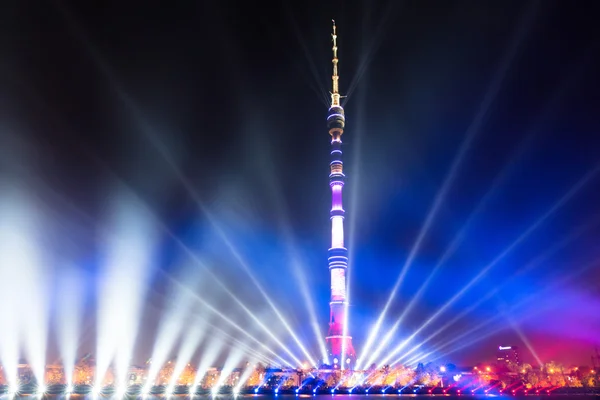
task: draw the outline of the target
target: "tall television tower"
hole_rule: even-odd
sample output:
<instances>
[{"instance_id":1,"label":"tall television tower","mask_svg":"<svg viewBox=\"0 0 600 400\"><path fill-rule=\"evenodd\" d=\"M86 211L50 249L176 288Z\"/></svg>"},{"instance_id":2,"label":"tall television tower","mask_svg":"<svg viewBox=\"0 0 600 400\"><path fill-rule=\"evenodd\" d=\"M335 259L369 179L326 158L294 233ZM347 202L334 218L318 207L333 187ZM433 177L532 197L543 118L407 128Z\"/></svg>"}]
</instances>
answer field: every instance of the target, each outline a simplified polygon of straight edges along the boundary
<instances>
[{"instance_id":1,"label":"tall television tower","mask_svg":"<svg viewBox=\"0 0 600 400\"><path fill-rule=\"evenodd\" d=\"M343 164L342 160L341 137L344 131L345 121L344 111L340 104L340 97L338 85L338 79L337 37L335 21L333 21L333 61L333 67L331 101L331 106L328 113L327 122L331 139L330 185L332 192L332 205L330 213L332 232L332 238L328 261L331 278L331 290L329 331L326 339L330 360L336 368L352 368L356 359L356 355L347 328L347 290L346 273L348 266L348 252L344 245L344 230L343 225L345 212L342 205L342 191L344 184Z\"/></svg>"}]
</instances>

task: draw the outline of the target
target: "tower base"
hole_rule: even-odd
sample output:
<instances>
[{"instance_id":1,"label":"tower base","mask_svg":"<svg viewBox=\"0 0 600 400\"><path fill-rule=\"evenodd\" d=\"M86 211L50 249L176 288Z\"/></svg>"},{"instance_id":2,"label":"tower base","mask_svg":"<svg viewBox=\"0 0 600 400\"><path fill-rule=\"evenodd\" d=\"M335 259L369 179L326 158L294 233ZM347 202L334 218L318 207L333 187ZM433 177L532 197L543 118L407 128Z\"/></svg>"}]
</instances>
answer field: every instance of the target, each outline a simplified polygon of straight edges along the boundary
<instances>
[{"instance_id":1,"label":"tower base","mask_svg":"<svg viewBox=\"0 0 600 400\"><path fill-rule=\"evenodd\" d=\"M352 342L352 336L336 335L326 337L327 346L330 364L335 368L342 368L344 369L353 368L356 361L356 354Z\"/></svg>"}]
</instances>

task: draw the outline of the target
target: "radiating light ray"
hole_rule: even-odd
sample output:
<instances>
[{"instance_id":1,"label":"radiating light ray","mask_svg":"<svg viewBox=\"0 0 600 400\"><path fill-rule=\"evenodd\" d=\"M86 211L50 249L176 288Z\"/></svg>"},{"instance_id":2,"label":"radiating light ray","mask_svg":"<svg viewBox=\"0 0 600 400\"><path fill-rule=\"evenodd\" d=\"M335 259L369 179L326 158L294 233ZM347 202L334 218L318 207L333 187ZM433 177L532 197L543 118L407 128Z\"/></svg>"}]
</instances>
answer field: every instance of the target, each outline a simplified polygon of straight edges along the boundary
<instances>
[{"instance_id":1,"label":"radiating light ray","mask_svg":"<svg viewBox=\"0 0 600 400\"><path fill-rule=\"evenodd\" d=\"M491 105L495 99L521 44L523 37L530 25L537 4L535 2L535 7L531 7L521 20L513 37L507 53L495 74L477 113L468 129L465 137L440 189L437 194L433 203L405 262L384 307L368 337L366 344L363 350L363 354L368 354L371 346L377 336L386 315L410 267L420 248L422 242L429 230L454 181L472 143L479 132Z\"/></svg>"},{"instance_id":2,"label":"radiating light ray","mask_svg":"<svg viewBox=\"0 0 600 400\"><path fill-rule=\"evenodd\" d=\"M383 340L378 348L373 354L367 365L373 362L384 348L401 324L403 320L417 303L435 276L436 273L454 253L458 247L463 241L468 229L490 200L496 194L497 190L513 171L517 164L515 160L519 158L528 147L534 137L541 128L542 123L555 108L559 100L562 96L570 79L567 79L561 87L550 100L544 109L543 116L539 118L537 122L530 132L509 158L510 162L497 174L489 189L479 202L476 207L470 214L460 231L454 238L441 257L439 258L432 271L411 300L395 324Z\"/></svg>"},{"instance_id":3,"label":"radiating light ray","mask_svg":"<svg viewBox=\"0 0 600 400\"><path fill-rule=\"evenodd\" d=\"M138 208L147 212L153 217L153 222L162 229L162 231L170 237L198 266L202 267L227 294L235 300L236 304L241 305L243 310L250 315L253 320L259 320L225 285L214 273L210 268L203 263L193 251L158 218L153 213L144 203L139 203ZM295 365L283 358L259 340L254 337L228 317L224 316L220 311L197 295L198 294L191 292L195 299L212 312L236 329L282 361L288 366ZM114 352L110 355L104 354L103 357L102 369L95 369L98 371L106 371ZM163 270L162 272L174 283L190 292L190 289L168 274ZM104 164L102 164L108 172L113 173L114 180L124 184L119 177L114 174L111 169ZM261 321L261 328L271 336L275 337ZM280 340L275 338L279 345L283 347L286 352L291 352ZM298 366L302 362L295 356L294 360ZM102 377L105 374L101 373Z\"/></svg>"},{"instance_id":4,"label":"radiating light ray","mask_svg":"<svg viewBox=\"0 0 600 400\"><path fill-rule=\"evenodd\" d=\"M239 392L244 386L252 374L254 369L249 366L248 366L240 376L239 380L237 384L234 388L234 394ZM253 364L253 362L250 363Z\"/></svg>"},{"instance_id":5,"label":"radiating light ray","mask_svg":"<svg viewBox=\"0 0 600 400\"><path fill-rule=\"evenodd\" d=\"M228 357L223 366L220 373L219 378L215 384L213 390L213 394L218 391L220 387L225 385L227 380L233 371L240 362L243 354L240 352L234 352L229 353Z\"/></svg>"},{"instance_id":6,"label":"radiating light ray","mask_svg":"<svg viewBox=\"0 0 600 400\"><path fill-rule=\"evenodd\" d=\"M27 210L21 210L23 203L22 195L14 186L6 182L0 181L0 304L14 304L14 299L19 297L20 287L22 279L19 259L23 256L21 251L28 238L22 237L24 233L20 220L25 217L25 221L30 218ZM10 387L17 387L17 373L21 344L19 340L21 311L15 307L3 306L0 310L0 320L5 321L9 329L0 329L0 361L3 365L7 382Z\"/></svg>"},{"instance_id":7,"label":"radiating light ray","mask_svg":"<svg viewBox=\"0 0 600 400\"><path fill-rule=\"evenodd\" d=\"M164 271L161 272L173 283L178 285L181 288L186 290L191 293L200 304L227 323L254 342L271 354L282 361L285 365L292 366L293 364L282 357L277 353L264 344L264 343L253 336L245 329L239 325L234 321L226 316L219 310L192 291L187 287ZM196 255L192 253L193 257Z\"/></svg>"},{"instance_id":8,"label":"radiating light ray","mask_svg":"<svg viewBox=\"0 0 600 400\"><path fill-rule=\"evenodd\" d=\"M3 322L8 328L2 329L0 335L1 362L5 365L8 382L16 386L17 365L21 350L26 354L33 373L38 382L43 382L45 377L45 364L47 333L47 316L45 288L46 273L41 264L42 258L39 237L42 220L38 211L39 207L24 188L11 182L0 182L0 267L0 299L3 305L0 309L0 316L4 317ZM15 299L23 299L17 308L15 304Z\"/></svg>"},{"instance_id":9,"label":"radiating light ray","mask_svg":"<svg viewBox=\"0 0 600 400\"><path fill-rule=\"evenodd\" d=\"M538 267L558 251L582 235L587 230L595 226L599 223L600 213L592 217L584 224L572 231L560 241L537 256L522 268L511 278L491 290L468 307L456 315L449 321L430 335L416 347L419 348L443 332L459 320L468 315L484 303L499 293L514 279Z\"/></svg>"},{"instance_id":10,"label":"radiating light ray","mask_svg":"<svg viewBox=\"0 0 600 400\"><path fill-rule=\"evenodd\" d=\"M119 383L125 382L136 339L143 301L147 287L148 273L156 240L157 229L151 217L130 193L122 191L115 196L109 219L108 235L104 239L104 267L100 280L98 311L98 331L96 359L96 386L100 387L110 364L114 361L115 371L115 380Z\"/></svg>"},{"instance_id":11,"label":"radiating light ray","mask_svg":"<svg viewBox=\"0 0 600 400\"><path fill-rule=\"evenodd\" d=\"M600 172L600 166L596 166L587 173L564 195L548 210L531 225L491 262L488 264L457 293L437 311L419 328L408 338L411 340L443 313L474 285L492 268L524 241L550 217L573 197ZM407 344L403 342L388 355L381 363L385 364L393 357Z\"/></svg>"},{"instance_id":12,"label":"radiating light ray","mask_svg":"<svg viewBox=\"0 0 600 400\"><path fill-rule=\"evenodd\" d=\"M540 367L543 367L544 363L543 363L527 337L514 319L508 314L504 314L504 317L509 323L513 329L517 334L521 340L525 345L533 356Z\"/></svg>"},{"instance_id":13,"label":"radiating light ray","mask_svg":"<svg viewBox=\"0 0 600 400\"><path fill-rule=\"evenodd\" d=\"M292 336L306 355L312 359L291 328L283 316L257 280L237 250L209 211L204 205L189 180L184 176L167 150L159 140L143 118L140 117L136 107L128 96L124 93L122 93L123 98L134 112L136 118L142 127L145 134L152 144L159 152L165 161L176 175L182 185L184 186L199 208L207 218L213 228L224 242L265 299L269 305L273 310L283 325ZM272 333L236 295L208 268L204 265L188 247L162 223L164 229L182 249L195 260L198 265L202 266L236 303L270 336L281 346L283 350L299 364L302 363L281 340Z\"/></svg>"},{"instance_id":14,"label":"radiating light ray","mask_svg":"<svg viewBox=\"0 0 600 400\"><path fill-rule=\"evenodd\" d=\"M320 350L323 363L327 364L329 363L327 351L324 340L325 336L322 332L316 314L315 307L313 298L310 292L304 268L297 251L294 237L290 228L291 225L285 205L285 201L282 197L273 172L274 168L270 165L265 165L271 162L270 157L262 157L261 171L267 185L274 200L274 205L277 211L279 228L282 232L289 257L291 261L292 271L297 282L303 299L308 311L311 326Z\"/></svg>"},{"instance_id":15,"label":"radiating light ray","mask_svg":"<svg viewBox=\"0 0 600 400\"><path fill-rule=\"evenodd\" d=\"M327 364L329 361L323 334L316 316L315 305L309 289L305 274L304 275L303 270L300 266L300 263L295 260L292 263L292 268L296 279L299 286L302 297L308 309L310 321L310 325L316 338L323 362ZM312 366L317 364L311 359Z\"/></svg>"},{"instance_id":16,"label":"radiating light ray","mask_svg":"<svg viewBox=\"0 0 600 400\"><path fill-rule=\"evenodd\" d=\"M386 26L395 12L394 8L398 6L398 2L391 0L388 4L374 34L366 50L363 42L361 59L356 73L352 78L346 92L346 98L342 105L344 108L348 100L358 86L361 79L367 70L382 41ZM402 2L399 7L403 6Z\"/></svg>"},{"instance_id":17,"label":"radiating light ray","mask_svg":"<svg viewBox=\"0 0 600 400\"><path fill-rule=\"evenodd\" d=\"M517 164L514 160L521 156L533 137L533 134L529 134L521 143L509 158L510 160L496 176L491 184L489 189L480 200L475 208L470 214L460 230L438 260L430 273L394 324L388 331L378 347L372 353L366 365L371 365L379 356L393 337L405 318L419 301L438 271L455 252L463 241L468 230L473 223L485 208L490 200L496 195L498 189L506 179L510 176Z\"/></svg>"},{"instance_id":18,"label":"radiating light ray","mask_svg":"<svg viewBox=\"0 0 600 400\"><path fill-rule=\"evenodd\" d=\"M119 90L120 96L130 109L143 131L145 136L160 154L189 194L194 200L213 228L226 245L234 257L253 282L265 300L306 356L312 358L300 341L294 331L260 284L245 261L210 212L205 206L199 197L194 187L184 175L167 149L154 133L154 131L140 114L132 99L123 91ZM301 364L300 360L251 312L248 307L235 296L220 280L216 280L219 285L223 287L236 303L270 336L296 361ZM178 243L183 244L179 239ZM215 278L214 274L210 273Z\"/></svg>"},{"instance_id":19,"label":"radiating light ray","mask_svg":"<svg viewBox=\"0 0 600 400\"><path fill-rule=\"evenodd\" d=\"M251 335L243 328L230 319L225 316L217 309L192 292L195 300L199 302L213 313L218 316L245 336L249 338L278 359L286 366L292 366L293 364L268 347L262 342ZM145 204L139 203L140 210L144 210L154 217L156 224L160 226L165 233L170 237L189 255L204 268L204 269L219 285L225 289L228 294L235 297L231 291L229 291L214 273L200 261L196 255L160 220L153 215L151 210L147 208ZM114 180L127 186L119 177L114 174L111 169L100 160L96 159L108 172L113 173ZM177 283L180 287L189 291L191 290L171 276L166 275L171 281ZM105 372L112 356L112 355L105 357L108 360L100 365L105 365ZM81 215L87 219L93 220L89 215L84 213ZM103 230L107 236L111 234L108 229ZM260 357L265 358L265 354L255 353ZM249 352L251 355L254 351L251 348ZM273 358L268 360L272 362Z\"/></svg>"},{"instance_id":20,"label":"radiating light ray","mask_svg":"<svg viewBox=\"0 0 600 400\"><path fill-rule=\"evenodd\" d=\"M163 315L158 330L155 341L150 365L147 372L147 385L153 385L160 371L172 352L176 343L188 321L189 315L195 299L191 289L187 286L188 290L184 291L180 290L180 286L172 286L171 291L174 297Z\"/></svg>"},{"instance_id":21,"label":"radiating light ray","mask_svg":"<svg viewBox=\"0 0 600 400\"><path fill-rule=\"evenodd\" d=\"M450 351L441 354L432 360L432 362L449 355L459 350L472 345L505 329L506 327L502 326L495 328L490 328L490 324L500 319L502 315L496 315L491 317L475 326L436 349L437 353L459 341L459 346L454 345ZM532 295L511 307L511 312L516 311L521 306L532 301L538 296ZM482 329L486 331L477 333ZM469 335L473 335L473 338L469 338ZM465 340L466 337L470 340ZM533 314L529 314L531 317Z\"/></svg>"},{"instance_id":22,"label":"radiating light ray","mask_svg":"<svg viewBox=\"0 0 600 400\"><path fill-rule=\"evenodd\" d=\"M508 312L513 313L521 307L537 299L541 296L565 285L570 281L580 276L587 271L598 266L600 260L598 259L584 264L573 272L552 283L541 290L530 295L511 306ZM504 329L504 327L494 330L490 330L488 326L495 321L499 320L502 316L498 314L483 321L474 327L459 335L442 345L436 347L436 353L451 345L462 340L465 337L483 328L488 329L487 334L479 339L493 335L498 331ZM444 354L445 355L450 354L475 342L471 342ZM541 312L541 308L536 308L536 312ZM439 356L437 359L443 356Z\"/></svg>"},{"instance_id":23,"label":"radiating light ray","mask_svg":"<svg viewBox=\"0 0 600 400\"><path fill-rule=\"evenodd\" d=\"M303 353L308 359L312 365L316 364L312 357L300 340L281 312L278 309L265 290L252 272L248 265L239 252L231 242L223 230L218 224L212 214L202 206L205 214L210 221L213 227L218 233L222 240L227 246L232 254L246 273L262 296L291 336ZM232 298L261 328L279 344L300 366L302 362L282 343L260 319L256 317L252 311L226 288L225 288Z\"/></svg>"},{"instance_id":24,"label":"radiating light ray","mask_svg":"<svg viewBox=\"0 0 600 400\"><path fill-rule=\"evenodd\" d=\"M42 260L33 231L29 231L28 243L20 249L25 257L16 259L21 270L22 276L25 280L19 289L26 293L29 303L27 307L21 310L25 316L22 320L27 358L37 382L44 383L46 367L46 349L48 333L48 311L46 307L48 295L46 287L47 275L42 265ZM40 229L39 225L35 227L30 225L29 229Z\"/></svg>"},{"instance_id":25,"label":"radiating light ray","mask_svg":"<svg viewBox=\"0 0 600 400\"><path fill-rule=\"evenodd\" d=\"M68 387L73 384L74 365L77 355L77 351L80 339L79 336L81 320L83 308L82 299L83 299L82 278L75 268L69 267L67 272L64 273L63 279L59 284L61 288L58 299L58 318L57 331L59 338L59 345L66 383Z\"/></svg>"},{"instance_id":26,"label":"radiating light ray","mask_svg":"<svg viewBox=\"0 0 600 400\"><path fill-rule=\"evenodd\" d=\"M231 345L235 345L239 349L245 354L249 356L271 365L278 365L279 361L273 358L267 356L259 351L254 347L244 342L217 326L207 322L206 325L216 331L221 339L225 338L229 340ZM253 339L250 340L254 341Z\"/></svg>"},{"instance_id":27,"label":"radiating light ray","mask_svg":"<svg viewBox=\"0 0 600 400\"><path fill-rule=\"evenodd\" d=\"M194 200L199 208L203 211L208 218L210 223L217 231L222 238L227 238L214 220L198 196L193 186L185 177L163 144L155 134L153 130L141 115L133 100L128 94L117 82L110 68L101 55L88 39L82 28L76 21L72 15L66 9L62 8L60 10L70 26L77 34L79 39L85 44L87 49L99 68L110 82L117 93L120 99L129 109L139 125L145 136L161 155ZM295 341L300 344L302 350L308 354L287 322L275 306L264 290L259 290L270 306L276 313L281 322L292 335ZM243 306L244 311L248 312L252 319L256 319L253 313L234 296L233 298L236 303ZM295 361L300 362L279 339L275 338L278 343L282 345L283 349L294 358ZM230 249L235 249L227 239L226 243ZM265 332L271 336L275 337L270 330L265 329ZM245 264L241 264L246 272L250 272ZM255 277L250 273L249 274L254 283L256 281ZM231 290L227 290L227 293L232 294ZM259 326L264 327L262 323Z\"/></svg>"},{"instance_id":28,"label":"radiating light ray","mask_svg":"<svg viewBox=\"0 0 600 400\"><path fill-rule=\"evenodd\" d=\"M489 325L503 317L503 314L498 314L480 323L458 337L456 337L439 347L436 351L437 352L452 345L457 342L463 343L457 346L455 344L452 349L440 355L432 361L436 361L438 359L451 354L455 352L496 334L506 329L504 325L492 329ZM521 307L539 298L540 294L554 290L564 284L568 281L573 279L590 268L598 265L599 261L596 260L550 286L541 290L511 306L508 312L515 313ZM527 318L530 318L537 314L539 314L543 311L544 307L535 307L537 308L527 313ZM464 340L464 338L476 333L478 333L468 340ZM486 330L482 332L476 332L482 329Z\"/></svg>"},{"instance_id":29,"label":"radiating light ray","mask_svg":"<svg viewBox=\"0 0 600 400\"><path fill-rule=\"evenodd\" d=\"M313 77L315 81L310 83L311 88L317 95L323 104L327 107L329 107L329 101L327 93L322 87L318 70L304 39L294 17L294 16L289 7L284 2L287 17L291 21L291 25L298 41L301 46Z\"/></svg>"},{"instance_id":30,"label":"radiating light ray","mask_svg":"<svg viewBox=\"0 0 600 400\"><path fill-rule=\"evenodd\" d=\"M189 363L192 357L194 352L203 339L206 333L205 327L196 320L195 325L194 325L187 330L177 352L175 363L169 384L168 385L168 390L172 392L177 384L181 374Z\"/></svg>"},{"instance_id":31,"label":"radiating light ray","mask_svg":"<svg viewBox=\"0 0 600 400\"><path fill-rule=\"evenodd\" d=\"M195 380L192 386L194 388L199 387L206 373L214 362L215 362L224 345L223 341L218 338L214 336L209 339L209 341L203 353L199 363L197 369Z\"/></svg>"},{"instance_id":32,"label":"radiating light ray","mask_svg":"<svg viewBox=\"0 0 600 400\"><path fill-rule=\"evenodd\" d=\"M413 366L414 365L420 361L427 358L428 356L432 354L432 352L427 353L423 353L421 352L404 362L405 365Z\"/></svg>"},{"instance_id":33,"label":"radiating light ray","mask_svg":"<svg viewBox=\"0 0 600 400\"><path fill-rule=\"evenodd\" d=\"M362 143L362 136L364 127L366 100L366 89L367 85L364 85L357 100L357 106L356 123L354 131L354 146L355 150L352 173L354 177L354 184L351 188L350 193L350 201L354 208L357 212L351 213L348 219L348 248L349 246L348 260L349 264L346 273L346 300L344 313L343 336L349 336L348 331L350 322L349 317L350 312L349 307L352 297L352 274L355 255L355 236L358 217L359 203L360 172ZM346 341L342 342L342 367L346 359ZM364 52L365 42L363 39L362 49ZM355 360L356 368L359 367ZM365 24L362 25L364 30Z\"/></svg>"},{"instance_id":34,"label":"radiating light ray","mask_svg":"<svg viewBox=\"0 0 600 400\"><path fill-rule=\"evenodd\" d=\"M245 311L248 316L270 337L300 366L301 362L281 340L275 336L267 326L228 288L225 285L198 257L194 252L169 230L165 228L166 232L179 246L197 265L202 267L215 281L231 298L241 309ZM207 303L198 296L195 298L207 306ZM242 332L246 333L244 329L239 328ZM222 317L221 312L216 312ZM214 310L214 307L210 306L210 309Z\"/></svg>"}]
</instances>

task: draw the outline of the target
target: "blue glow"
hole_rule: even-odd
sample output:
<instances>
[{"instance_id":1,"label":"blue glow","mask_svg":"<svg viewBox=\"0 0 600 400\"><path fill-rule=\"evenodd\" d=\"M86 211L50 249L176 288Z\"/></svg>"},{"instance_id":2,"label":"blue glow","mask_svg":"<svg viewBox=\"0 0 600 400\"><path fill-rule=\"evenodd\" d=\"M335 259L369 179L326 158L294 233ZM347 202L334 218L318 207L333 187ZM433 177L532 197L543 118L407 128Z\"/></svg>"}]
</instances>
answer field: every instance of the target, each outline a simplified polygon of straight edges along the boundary
<instances>
[{"instance_id":1,"label":"blue glow","mask_svg":"<svg viewBox=\"0 0 600 400\"><path fill-rule=\"evenodd\" d=\"M587 220L595 206L584 207L598 197L586 191L597 190L596 159L574 150L579 146L552 142L552 134L538 136L534 148L519 142L528 132L515 132L514 136L499 139L502 128L472 142L398 291L403 300L391 304L387 320L383 321L382 331L395 322L395 316L404 315L405 299L414 299L421 283L432 281L422 298L428 300L417 302L388 344L393 348L406 336L412 339L406 343L397 362L408 364L412 357L427 354L426 359L414 363L445 360L467 365L481 356L468 352L479 339L481 348L505 350L512 348L498 345L498 331L506 329L507 316L532 337L532 343L545 343L549 335L558 339L576 337L574 347L597 339L597 331L575 323L599 309L600 299L584 290L564 272L583 270L586 260L597 259L597 247L578 237L563 241L578 229L583 229L578 236L598 228ZM135 171L122 171L128 179L115 178L115 184L140 197L139 209L150 206L139 220L159 222L161 240L151 258L161 262L149 269L150 282L160 287L150 288L149 297L159 292L160 299L148 299L148 304L176 304L170 293L186 292L191 300L189 315L208 321L228 336L227 345L212 365L223 365L223 360L249 346L263 365L288 365L289 359L284 353L290 339L285 332L277 332L282 345L267 339L255 322L275 320L249 278L254 273L282 312L290 314L291 331L298 332L309 350L317 349L326 335L313 334L311 327L324 327L328 319L327 304L332 300L324 259L327 242L321 228L326 222L328 164L340 153L341 144L327 145L329 138L325 121L321 119L320 148L310 149L314 162L306 154L297 154L301 162L292 161L297 156L287 157L288 145L313 140L317 132L310 131L311 140L274 129L281 139L282 148L263 146L257 136L277 126L255 126L243 133L258 141L257 147L230 153L224 173L212 159L207 168L196 170L213 174L218 190L187 184L185 172L177 171L177 165L187 165L166 147L138 153L131 164ZM414 141L407 139L401 117L385 110L385 118L367 118L349 129L350 145L343 148L351 157L344 166L350 178L344 190L357 193L349 196L342 243L351 249L350 263L347 256L328 257L333 273L350 265L346 279L354 295L347 302L331 303L349 305L349 333L354 336L358 356L368 358L372 353L360 352L381 305L379 296L386 298L398 276L399 267L410 257L412 245L440 193L457 149L461 149L462 128L472 121L438 121L434 117L431 129L415 126L414 132L423 132L423 136ZM75 242L67 247L81 250L65 256L65 263L85 265L81 287L98 287L106 255L93 254L103 243L95 243L94 234L87 238L68 232L71 222L65 220L66 236ZM176 207L170 201L164 203L167 209L153 206L162 203L143 187L149 182L154 189L165 186L153 180L166 175L170 184L177 186L173 197L196 200L198 207ZM298 282L304 280L319 311L317 320L309 321L306 303L302 298ZM88 335L80 349L94 348L94 337L105 336L112 353L124 347L117 343L119 335ZM86 321L81 326L92 326L97 299L82 299ZM545 289L560 287L560 300L540 308ZM139 327L144 336L139 347L152 347L153 325ZM228 321L246 322L243 310L256 311L260 317L239 329ZM110 215L93 215L91 231L100 232ZM140 353L131 356L132 365L153 356L151 348L138 349ZM31 229L36 237L61 237L33 223ZM171 328L175 339L187 328L187 315ZM394 110L395 105L382 98L373 104L367 115L375 116L375 104ZM146 318L144 306L139 308L139 318L124 318L138 325L153 319ZM327 118L346 118L340 106L331 107ZM562 164L556 155L572 152L577 162ZM562 324L539 324L550 315L561 315ZM26 353L36 346L26 337L17 341ZM437 318L414 338L410 335L433 315ZM98 352L95 355L105 359L97 364L111 365L113 354ZM12 216L10 196L2 204L2 215ZM197 278L199 282L224 282L190 290ZM31 332L19 315L17 332ZM238 157L249 157L248 169L242 172ZM292 358L306 359L292 342ZM336 188L345 182L333 175L330 184ZM124 222L123 230L147 232ZM502 115L486 115L488 121L501 121ZM476 283L463 290L482 271L487 271ZM35 356L50 360L61 358L33 352ZM577 276L577 282L593 282L588 276ZM227 136L227 143L237 146L242 142ZM109 331L118 325L106 324L98 330ZM48 300L57 297L48 283ZM56 315L48 315L48 326L53 327ZM222 239L215 226L220 226L229 242ZM85 296L94 297L96 290L82 290ZM593 168L590 180L577 184ZM406 110L407 114L421 116L420 110ZM144 160L144 154L153 154L161 158ZM246 174L261 182L246 183ZM102 198L118 198L113 193L102 193ZM259 348L261 343L274 343L273 348ZM48 270L62 270L48 261ZM5 198L5 184L2 182L0 197ZM344 352L337 365L346 365ZM440 269L434 270L431 266L442 260ZM72 217L79 230L78 212ZM150 147L159 142L151 140L143 142ZM503 309L497 314L489 311L497 306ZM35 165L26 175L36 176ZM48 305L48 313L61 314ZM468 331L463 327L481 327L479 330ZM16 365L16 356L5 360ZM598 274L597 267L584 274ZM556 130L552 123L542 129ZM73 393L73 386L66 387L66 393ZM91 390L99 395L101 385ZM252 331L256 339L243 335ZM48 260L60 258L48 253ZM536 115L531 116L532 125L536 124ZM56 331L43 337L54 338ZM175 349L163 349L166 353L178 351ZM288 360L277 359L283 353ZM429 115L422 119L429 125ZM418 143L435 143L421 147ZM383 348L381 354L390 354Z\"/></svg>"}]
</instances>

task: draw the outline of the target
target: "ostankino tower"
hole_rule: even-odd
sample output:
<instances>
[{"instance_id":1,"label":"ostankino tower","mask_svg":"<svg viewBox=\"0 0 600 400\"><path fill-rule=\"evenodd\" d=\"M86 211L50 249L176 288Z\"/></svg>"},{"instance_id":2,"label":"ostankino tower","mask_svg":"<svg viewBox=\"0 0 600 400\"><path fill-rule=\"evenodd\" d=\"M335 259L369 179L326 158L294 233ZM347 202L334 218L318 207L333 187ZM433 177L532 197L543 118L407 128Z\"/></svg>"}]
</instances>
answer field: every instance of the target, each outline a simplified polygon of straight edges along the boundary
<instances>
[{"instance_id":1,"label":"ostankino tower","mask_svg":"<svg viewBox=\"0 0 600 400\"><path fill-rule=\"evenodd\" d=\"M331 137L330 185L332 192L332 205L330 213L332 232L332 237L328 260L331 280L330 317L328 334L326 338L329 356L334 367L343 369L352 368L356 359L356 355L352 343L352 338L349 334L347 327L347 291L346 272L348 268L348 251L344 244L344 218L345 212L342 205L342 192L345 176L343 172L341 137L344 131L345 121L344 110L340 104L337 47L337 39L335 22L333 22L333 61L333 67L331 101L327 119L327 123Z\"/></svg>"}]
</instances>

